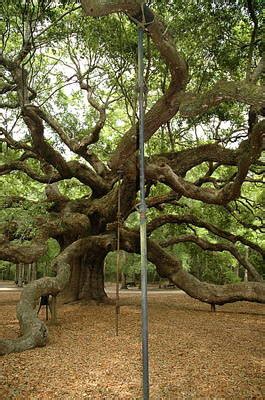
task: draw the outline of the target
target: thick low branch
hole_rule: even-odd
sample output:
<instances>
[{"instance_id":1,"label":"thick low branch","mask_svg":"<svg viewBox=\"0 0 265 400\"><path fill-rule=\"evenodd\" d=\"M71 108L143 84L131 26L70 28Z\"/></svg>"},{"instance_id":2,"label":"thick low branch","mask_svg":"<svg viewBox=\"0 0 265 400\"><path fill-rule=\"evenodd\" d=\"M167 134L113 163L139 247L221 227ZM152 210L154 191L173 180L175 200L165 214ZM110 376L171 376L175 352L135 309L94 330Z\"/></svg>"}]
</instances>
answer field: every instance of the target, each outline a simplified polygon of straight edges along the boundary
<instances>
[{"instance_id":1,"label":"thick low branch","mask_svg":"<svg viewBox=\"0 0 265 400\"><path fill-rule=\"evenodd\" d=\"M180 236L174 237L165 241L161 241L160 244L163 247L167 247L174 244L190 242L194 243L198 246L205 250L217 252L221 252L226 251L233 255L244 268L251 274L255 281L259 282L264 281L260 275L246 257L242 256L235 246L236 245L230 244L216 243L212 243L194 235L182 235Z\"/></svg>"},{"instance_id":2,"label":"thick low branch","mask_svg":"<svg viewBox=\"0 0 265 400\"><path fill-rule=\"evenodd\" d=\"M53 267L57 272L57 276L54 278L45 277L37 280L29 284L23 289L19 303L17 307L17 315L20 325L21 335L18 339L12 340L0 340L0 355L7 354L13 352L20 352L37 347L45 346L48 336L48 330L44 322L39 320L37 314L37 307L40 297L46 295L50 295L57 296L66 286L70 277L70 262L73 257L79 257L91 250L96 246L112 251L116 249L116 240L111 234L104 236L97 236L80 239L68 246L53 262Z\"/></svg>"},{"instance_id":3,"label":"thick low branch","mask_svg":"<svg viewBox=\"0 0 265 400\"><path fill-rule=\"evenodd\" d=\"M254 282L220 285L211 284L200 281L188 272L183 269L180 261L175 257L166 252L156 243L152 239L148 239L147 254L148 260L152 262L156 267L159 275L168 279L185 292L192 297L206 303L220 305L237 301L250 301L254 302L265 303L265 284L262 282ZM121 229L121 247L124 251L139 253L140 251L140 242L139 234L125 229Z\"/></svg>"},{"instance_id":4,"label":"thick low branch","mask_svg":"<svg viewBox=\"0 0 265 400\"><path fill-rule=\"evenodd\" d=\"M245 282L233 284L219 285L215 285L200 281L185 270L182 269L168 276L170 280L192 297L206 303L221 305L238 301L248 301L252 302L265 303L265 284L260 282L251 282L245 283Z\"/></svg>"},{"instance_id":5,"label":"thick low branch","mask_svg":"<svg viewBox=\"0 0 265 400\"><path fill-rule=\"evenodd\" d=\"M51 237L56 239L63 236L74 237L83 237L90 234L91 226L89 218L83 214L75 212L67 213L67 205L65 205L65 210L56 217L53 215L48 217L46 216L37 216L34 221L35 227L37 231L32 239L30 237L22 243L17 240L13 240L16 235L16 230L19 224L14 219L12 222L12 227L10 223L5 226L1 227L1 230L5 233L0 236L0 259L12 262L16 264L20 263L24 263L24 264L36 262L40 257L46 253L47 249L46 241ZM53 199L54 202L59 199Z\"/></svg>"},{"instance_id":6,"label":"thick low branch","mask_svg":"<svg viewBox=\"0 0 265 400\"><path fill-rule=\"evenodd\" d=\"M37 261L47 251L46 238L37 238L29 242L20 243L14 242L9 242L2 234L0 237L0 259L2 260L9 261L16 264L19 263L32 263Z\"/></svg>"}]
</instances>

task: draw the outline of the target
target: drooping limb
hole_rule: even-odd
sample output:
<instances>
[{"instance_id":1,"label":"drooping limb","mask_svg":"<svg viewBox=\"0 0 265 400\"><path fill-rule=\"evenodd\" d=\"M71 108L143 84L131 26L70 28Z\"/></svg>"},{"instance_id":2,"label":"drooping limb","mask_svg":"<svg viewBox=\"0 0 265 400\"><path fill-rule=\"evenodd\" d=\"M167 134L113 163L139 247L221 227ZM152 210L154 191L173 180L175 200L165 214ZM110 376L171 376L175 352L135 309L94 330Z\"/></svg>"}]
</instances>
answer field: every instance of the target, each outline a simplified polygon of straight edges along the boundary
<instances>
[{"instance_id":1,"label":"drooping limb","mask_svg":"<svg viewBox=\"0 0 265 400\"><path fill-rule=\"evenodd\" d=\"M48 330L44 322L39 320L37 314L37 307L40 297L49 295L56 296L63 290L69 281L70 273L70 261L73 256L81 256L88 251L92 251L97 246L109 251L115 249L115 238L110 234L105 236L96 236L79 239L70 245L58 256L54 259L53 266L57 272L56 278L46 277L37 280L29 284L23 289L20 300L17 307L17 315L20 326L21 336L14 340L0 340L0 355L7 354L13 352L20 352L37 347L45 346L48 338Z\"/></svg>"},{"instance_id":2,"label":"drooping limb","mask_svg":"<svg viewBox=\"0 0 265 400\"><path fill-rule=\"evenodd\" d=\"M46 326L43 321L39 320L37 314L37 307L39 299L42 295L47 295L51 294L55 296L62 290L68 281L70 272L70 265L68 264L66 255L62 254L56 259L57 267L57 276L54 278L44 277L29 284L23 289L20 300L17 307L17 315L20 325L21 336L19 338L12 340L0 340L0 355L7 354L13 352L19 352L36 347L42 347L47 343L48 331Z\"/></svg>"},{"instance_id":3,"label":"drooping limb","mask_svg":"<svg viewBox=\"0 0 265 400\"><path fill-rule=\"evenodd\" d=\"M222 285L210 284L199 280L187 271L182 268L182 264L177 258L165 251L153 240L149 239L148 242L148 250L147 252L148 260L152 262L156 267L159 275L168 279L185 292L192 297L206 303L218 305L239 301L248 301L261 303L265 303L265 286L264 282L246 282ZM139 234L127 229L122 229L121 233L122 237L122 242L121 246L125 251L138 253L140 252L139 243Z\"/></svg>"}]
</instances>

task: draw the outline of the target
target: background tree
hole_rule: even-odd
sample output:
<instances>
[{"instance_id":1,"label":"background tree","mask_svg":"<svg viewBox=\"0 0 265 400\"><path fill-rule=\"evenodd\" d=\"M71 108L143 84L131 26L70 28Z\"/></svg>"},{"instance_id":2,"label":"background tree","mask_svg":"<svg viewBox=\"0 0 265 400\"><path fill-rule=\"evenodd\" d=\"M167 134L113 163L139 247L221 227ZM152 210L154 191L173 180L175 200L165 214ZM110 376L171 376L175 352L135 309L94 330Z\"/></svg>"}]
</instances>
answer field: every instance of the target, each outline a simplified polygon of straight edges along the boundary
<instances>
[{"instance_id":1,"label":"background tree","mask_svg":"<svg viewBox=\"0 0 265 400\"><path fill-rule=\"evenodd\" d=\"M121 233L121 248L128 253L139 253L138 225L135 208L138 202L138 126L136 76L136 26L144 11L150 22L146 27L146 110L145 121L146 161L146 196L148 208L148 259L156 268L159 275L167 278L191 296L212 305L242 300L265 302L265 292L260 265L264 253L260 236L264 227L261 211L262 198L261 189L264 163L261 159L265 126L263 118L265 94L262 86L264 63L261 35L261 1L233 2L195 1L152 2L152 9L135 0L115 1L110 2L82 0L80 6L74 1L62 1L60 5L52 1L28 0L21 2L15 0L4 4L1 22L2 50L0 55L2 124L1 128L2 164L0 168L3 183L7 189L4 194L0 256L2 260L28 264L36 261L47 252L47 240L56 239L60 247L60 254L54 259L53 268L57 270L57 276L42 278L24 288L17 310L22 336L14 341L1 341L1 354L44 345L47 339L47 327L36 316L36 305L41 295L63 292L65 300L93 298L103 302L106 298L103 273L105 256L116 248L118 182L120 178L122 226ZM252 282L238 282L234 278L218 278L225 266L226 277L240 264L252 277ZM194 245L214 255L211 260L195 250ZM25 208L30 207L29 218L21 218ZM215 284L198 279L214 280ZM17 185L9 188L14 179ZM215 270L210 277L209 268ZM206 263L208 274L204 274ZM233 283L217 285L229 281Z\"/></svg>"}]
</instances>

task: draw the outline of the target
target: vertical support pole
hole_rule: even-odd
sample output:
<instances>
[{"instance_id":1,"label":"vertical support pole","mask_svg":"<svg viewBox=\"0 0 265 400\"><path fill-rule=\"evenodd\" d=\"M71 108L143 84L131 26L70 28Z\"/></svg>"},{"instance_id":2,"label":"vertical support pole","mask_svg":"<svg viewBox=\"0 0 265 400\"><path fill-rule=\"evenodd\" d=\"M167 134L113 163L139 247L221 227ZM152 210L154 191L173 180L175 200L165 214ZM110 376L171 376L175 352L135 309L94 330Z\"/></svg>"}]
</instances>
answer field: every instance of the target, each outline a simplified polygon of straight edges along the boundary
<instances>
[{"instance_id":1,"label":"vertical support pole","mask_svg":"<svg viewBox=\"0 0 265 400\"><path fill-rule=\"evenodd\" d=\"M118 336L119 330L119 324L120 304L119 290L120 270L120 229L121 209L120 186L121 184L121 171L118 171L119 176L118 187L118 194L117 215L117 249L116 270L116 295L115 316L115 326L116 336Z\"/></svg>"},{"instance_id":2,"label":"vertical support pole","mask_svg":"<svg viewBox=\"0 0 265 400\"><path fill-rule=\"evenodd\" d=\"M139 96L139 158L140 180L140 237L141 259L141 294L142 316L142 351L143 373L143 400L149 400L149 377L148 342L148 314L147 291L147 247L146 224L146 213L145 190L145 176L144 153L144 80L143 76L144 72L144 63L143 59L144 55L143 48L143 38L144 32L143 27L139 26L138 29L138 74Z\"/></svg>"}]
</instances>

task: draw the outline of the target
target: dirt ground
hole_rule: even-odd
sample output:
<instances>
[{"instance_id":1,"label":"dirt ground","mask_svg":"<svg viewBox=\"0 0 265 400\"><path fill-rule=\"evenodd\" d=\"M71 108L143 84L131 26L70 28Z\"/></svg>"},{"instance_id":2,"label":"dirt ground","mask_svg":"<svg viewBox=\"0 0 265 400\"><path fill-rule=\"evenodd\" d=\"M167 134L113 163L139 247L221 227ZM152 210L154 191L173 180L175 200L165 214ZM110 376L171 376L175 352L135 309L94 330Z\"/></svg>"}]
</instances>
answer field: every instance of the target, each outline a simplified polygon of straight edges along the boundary
<instances>
[{"instance_id":1,"label":"dirt ground","mask_svg":"<svg viewBox=\"0 0 265 400\"><path fill-rule=\"evenodd\" d=\"M265 312L263 304L237 303L218 307L216 313L211 313L209 306L194 300L182 293L167 291L169 293L151 292L149 296L149 339L150 361L150 399L265 399L264 318ZM115 337L115 309L113 305L102 305L78 303L60 306L58 310L59 321L56 327L48 324L50 341L46 347L32 350L19 354L10 354L0 358L0 399L119 399L141 399L141 351L140 294L128 291L121 294L120 334ZM0 337L16 337L20 331L15 315L15 307L20 293L0 291ZM41 313L41 318L45 318L44 308Z\"/></svg>"}]
</instances>

